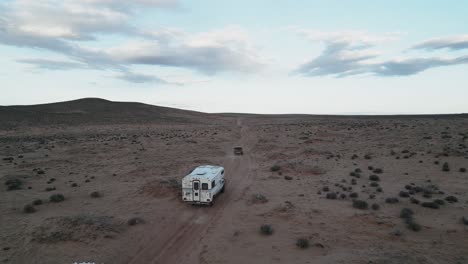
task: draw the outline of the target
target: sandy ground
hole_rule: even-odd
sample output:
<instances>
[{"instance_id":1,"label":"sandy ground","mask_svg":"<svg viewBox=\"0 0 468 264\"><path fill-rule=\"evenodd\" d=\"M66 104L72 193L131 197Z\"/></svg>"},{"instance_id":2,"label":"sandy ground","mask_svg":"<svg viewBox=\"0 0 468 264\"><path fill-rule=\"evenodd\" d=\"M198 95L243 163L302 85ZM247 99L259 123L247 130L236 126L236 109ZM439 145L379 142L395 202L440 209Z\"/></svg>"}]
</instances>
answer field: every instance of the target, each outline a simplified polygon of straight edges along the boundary
<instances>
[{"instance_id":1,"label":"sandy ground","mask_svg":"<svg viewBox=\"0 0 468 264\"><path fill-rule=\"evenodd\" d=\"M89 261L99 263L378 263L468 263L468 225L463 224L462 217L468 217L468 173L459 170L468 167L468 118L337 118L294 116L226 116L206 124L95 125L62 127L36 127L0 131L0 176L3 183L14 178L23 182L19 190L6 190L10 187L4 184L0 192L0 260L4 263L69 263ZM204 164L223 165L226 172L226 192L217 198L213 207L192 206L181 202L178 185L182 177L192 168ZM422 229L417 232L409 229L400 215L401 208L410 208L414 212L413 219ZM399 197L401 191L411 192L410 196L422 203L438 199L446 201L436 210L410 202L410 197ZM25 213L23 207L40 198L43 204L33 206L35 212ZM353 199L367 201L369 209L353 208ZM259 231L262 224L270 224L274 233L266 236ZM49 202L51 194L64 194L65 200L61 202ZM299 238L307 239L310 247L302 249L295 245ZM234 156L233 146L243 146L244 156ZM371 186L370 175L379 175L378 186ZM385 199L398 197L399 203L388 204ZM133 226L127 222L136 217L142 221ZM454 195L459 201L450 203L444 199ZM328 193L337 193L337 199L326 199ZM448 163L450 171L442 171L444 161ZM371 204L379 204L379 210L371 210ZM100 197L92 197L90 193L98 191ZM382 173L373 172L377 168L383 169ZM417 187L424 191L414 192Z\"/></svg>"}]
</instances>

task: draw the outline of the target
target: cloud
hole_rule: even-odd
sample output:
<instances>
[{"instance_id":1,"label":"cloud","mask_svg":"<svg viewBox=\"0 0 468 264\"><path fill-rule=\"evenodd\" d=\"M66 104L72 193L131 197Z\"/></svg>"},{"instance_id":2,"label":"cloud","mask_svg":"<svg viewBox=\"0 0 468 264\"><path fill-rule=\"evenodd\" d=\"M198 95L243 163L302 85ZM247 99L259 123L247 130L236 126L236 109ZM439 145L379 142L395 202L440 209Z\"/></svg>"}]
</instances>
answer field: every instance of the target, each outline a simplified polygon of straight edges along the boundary
<instances>
[{"instance_id":1,"label":"cloud","mask_svg":"<svg viewBox=\"0 0 468 264\"><path fill-rule=\"evenodd\" d=\"M170 35L164 34L164 41L152 40L148 40L134 41L118 47L107 49L106 54L114 61L124 64L136 64L166 66L188 68L207 74L213 74L224 71L241 72L252 72L261 68L264 64L263 60L257 53L249 39L247 33L236 27L228 27L223 29L204 33L192 34L185 32ZM157 32L153 32L153 35L162 36Z\"/></svg>"},{"instance_id":2,"label":"cloud","mask_svg":"<svg viewBox=\"0 0 468 264\"><path fill-rule=\"evenodd\" d=\"M63 70L82 69L86 69L89 67L88 66L84 64L71 61L57 60L43 59L37 58L34 58L30 59L19 59L15 61L22 63L29 64L39 69L54 70Z\"/></svg>"},{"instance_id":3,"label":"cloud","mask_svg":"<svg viewBox=\"0 0 468 264\"><path fill-rule=\"evenodd\" d=\"M364 32L324 32L301 30L296 31L310 40L324 42L325 48L319 56L307 61L295 69L292 73L307 76L323 76L344 77L354 75L398 76L406 76L416 74L432 68L446 66L464 64L468 64L468 56L463 56L451 58L441 57L411 57L403 59L379 60L379 56L383 53L375 50L376 45L382 42L393 41L398 38L398 34L390 33L379 36L374 36Z\"/></svg>"},{"instance_id":4,"label":"cloud","mask_svg":"<svg viewBox=\"0 0 468 264\"><path fill-rule=\"evenodd\" d=\"M131 1L115 0L85 0L81 1L67 0L47 0L43 1L27 0L16 0L4 5L0 12L0 44L32 49L45 50L66 56L70 63L66 63L35 58L21 59L17 62L30 64L42 69L58 70L78 68L101 69L129 72L132 65L149 65L189 69L210 75L225 71L246 73L256 71L265 64L263 58L258 53L248 33L240 27L230 26L215 30L197 33L192 33L181 29L173 28L139 29L131 24L138 11L148 8L178 8L179 2L175 0L135 0ZM99 42L100 37L117 34L127 39L123 43L108 47L96 46Z\"/></svg>"},{"instance_id":5,"label":"cloud","mask_svg":"<svg viewBox=\"0 0 468 264\"><path fill-rule=\"evenodd\" d=\"M440 38L436 38L425 41L415 45L411 48L416 49L422 49L431 50L444 49L457 50L468 49L468 35L460 35L456 36L446 37Z\"/></svg>"},{"instance_id":6,"label":"cloud","mask_svg":"<svg viewBox=\"0 0 468 264\"><path fill-rule=\"evenodd\" d=\"M166 84L170 84L170 83L162 79L152 75L134 73L132 72L124 72L116 76L116 78L121 79L127 82L136 83L153 83Z\"/></svg>"}]
</instances>

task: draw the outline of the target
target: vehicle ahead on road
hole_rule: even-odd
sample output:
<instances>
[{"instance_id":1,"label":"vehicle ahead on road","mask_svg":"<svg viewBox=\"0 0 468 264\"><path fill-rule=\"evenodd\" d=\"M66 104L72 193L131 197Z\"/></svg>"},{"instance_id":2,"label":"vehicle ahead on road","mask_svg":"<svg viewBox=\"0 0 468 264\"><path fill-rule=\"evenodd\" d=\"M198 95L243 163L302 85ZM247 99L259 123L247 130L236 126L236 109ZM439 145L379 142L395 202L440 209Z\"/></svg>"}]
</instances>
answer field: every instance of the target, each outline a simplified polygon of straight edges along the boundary
<instances>
[{"instance_id":1,"label":"vehicle ahead on road","mask_svg":"<svg viewBox=\"0 0 468 264\"><path fill-rule=\"evenodd\" d=\"M215 197L217 194L224 192L225 186L224 172L224 168L220 166L207 165L203 165L198 167L191 171L189 175L185 176L182 180L182 197L183 201L188 202L194 204L205 204L212 205Z\"/></svg>"},{"instance_id":2,"label":"vehicle ahead on road","mask_svg":"<svg viewBox=\"0 0 468 264\"><path fill-rule=\"evenodd\" d=\"M237 155L243 155L243 151L242 147L241 147L237 146L239 147L234 147L234 154Z\"/></svg>"}]
</instances>

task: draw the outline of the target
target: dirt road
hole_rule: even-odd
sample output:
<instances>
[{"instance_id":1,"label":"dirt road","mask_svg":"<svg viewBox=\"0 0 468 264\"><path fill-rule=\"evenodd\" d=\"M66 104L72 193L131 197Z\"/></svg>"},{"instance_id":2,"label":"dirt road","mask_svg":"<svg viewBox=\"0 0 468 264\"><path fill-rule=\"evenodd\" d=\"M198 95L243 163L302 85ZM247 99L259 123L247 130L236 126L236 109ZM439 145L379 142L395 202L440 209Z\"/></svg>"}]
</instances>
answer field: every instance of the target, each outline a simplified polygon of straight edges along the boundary
<instances>
[{"instance_id":1,"label":"dirt road","mask_svg":"<svg viewBox=\"0 0 468 264\"><path fill-rule=\"evenodd\" d=\"M174 210L181 212L183 216L180 221L174 222L171 228L162 233L154 233L148 232L148 237L142 239L142 246L138 252L128 263L156 263L160 264L171 263L198 263L197 255L203 250L201 247L203 241L207 241L207 231L223 224L222 219L230 219L224 215L233 212L231 208L235 206L241 199L249 188L254 171L254 166L252 158L249 152L248 144L252 139L248 134L249 127L243 123L240 117L237 122L238 129L240 130L240 137L225 149L227 154L222 164L225 168L226 174L226 192L222 194L215 200L215 204L211 207L201 207L178 203ZM237 156L233 154L232 149L235 146L244 146L244 156Z\"/></svg>"}]
</instances>

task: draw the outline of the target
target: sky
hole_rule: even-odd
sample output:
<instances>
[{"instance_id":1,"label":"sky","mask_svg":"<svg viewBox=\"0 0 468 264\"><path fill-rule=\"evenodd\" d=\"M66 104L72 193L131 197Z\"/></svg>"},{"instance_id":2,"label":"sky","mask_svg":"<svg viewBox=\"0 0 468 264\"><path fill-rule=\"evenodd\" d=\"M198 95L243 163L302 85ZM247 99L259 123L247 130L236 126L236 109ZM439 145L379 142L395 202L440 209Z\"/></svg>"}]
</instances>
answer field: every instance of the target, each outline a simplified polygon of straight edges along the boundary
<instances>
[{"instance_id":1,"label":"sky","mask_svg":"<svg viewBox=\"0 0 468 264\"><path fill-rule=\"evenodd\" d=\"M87 97L97 97L115 101L133 101L205 112L340 114L407 114L468 113L468 1L447 1L423 0L404 1L364 0L342 1L212 0L0 0L0 105L36 104L70 100Z\"/></svg>"}]
</instances>

